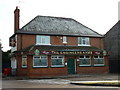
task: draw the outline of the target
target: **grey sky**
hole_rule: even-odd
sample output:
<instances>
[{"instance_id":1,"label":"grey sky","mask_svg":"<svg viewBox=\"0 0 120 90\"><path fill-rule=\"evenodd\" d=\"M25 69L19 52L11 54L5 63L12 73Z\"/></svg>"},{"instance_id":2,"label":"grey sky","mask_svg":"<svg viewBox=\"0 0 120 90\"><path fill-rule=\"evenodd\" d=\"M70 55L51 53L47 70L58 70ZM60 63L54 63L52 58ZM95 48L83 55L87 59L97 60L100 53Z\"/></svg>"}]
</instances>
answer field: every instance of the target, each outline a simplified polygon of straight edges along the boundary
<instances>
[{"instance_id":1,"label":"grey sky","mask_svg":"<svg viewBox=\"0 0 120 90\"><path fill-rule=\"evenodd\" d=\"M120 0L1 0L0 7L1 14L0 21L0 37L3 49L5 51L9 49L10 49L9 44L9 37L13 34L14 30L14 18L13 13L17 5L20 9L20 28L31 20L38 15L49 16L63 17L72 18L76 20L86 26L101 34L105 34L118 20L118 1Z\"/></svg>"}]
</instances>

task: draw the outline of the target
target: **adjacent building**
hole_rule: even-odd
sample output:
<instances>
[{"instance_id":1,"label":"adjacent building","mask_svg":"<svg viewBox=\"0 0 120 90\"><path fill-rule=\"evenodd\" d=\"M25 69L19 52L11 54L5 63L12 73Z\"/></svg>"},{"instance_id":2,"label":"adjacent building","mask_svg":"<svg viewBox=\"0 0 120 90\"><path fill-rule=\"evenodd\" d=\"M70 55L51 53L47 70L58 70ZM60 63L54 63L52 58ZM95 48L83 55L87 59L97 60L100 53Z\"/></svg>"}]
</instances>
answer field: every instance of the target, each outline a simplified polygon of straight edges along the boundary
<instances>
[{"instance_id":1,"label":"adjacent building","mask_svg":"<svg viewBox=\"0 0 120 90\"><path fill-rule=\"evenodd\" d=\"M109 62L110 72L113 73L118 73L119 72L120 74L120 69L119 71L120 66L119 63L120 59L120 55L119 50L120 52L120 46L119 48L120 44L120 21L118 21L105 35L105 41L104 39L105 48L110 54L109 58Z\"/></svg>"},{"instance_id":2,"label":"adjacent building","mask_svg":"<svg viewBox=\"0 0 120 90\"><path fill-rule=\"evenodd\" d=\"M104 49L103 43L103 39L104 37L96 32L85 26L73 19L69 18L58 17L44 16L37 16L20 29L19 26L19 14L20 10L16 7L14 14L15 18L15 25L14 34L10 37L11 55L11 66L13 70L16 70L16 74L20 76L37 77L59 76L73 74L89 74L108 73L109 71L108 58L108 54Z\"/></svg>"}]
</instances>

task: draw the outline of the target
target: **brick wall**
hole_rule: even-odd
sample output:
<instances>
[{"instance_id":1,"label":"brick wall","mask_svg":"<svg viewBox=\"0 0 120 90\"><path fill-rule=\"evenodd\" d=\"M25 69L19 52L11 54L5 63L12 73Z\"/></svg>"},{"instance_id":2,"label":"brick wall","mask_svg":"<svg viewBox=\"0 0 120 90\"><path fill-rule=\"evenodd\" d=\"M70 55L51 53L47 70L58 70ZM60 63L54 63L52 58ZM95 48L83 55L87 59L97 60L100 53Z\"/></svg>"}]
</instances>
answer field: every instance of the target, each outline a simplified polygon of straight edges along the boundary
<instances>
[{"instance_id":1,"label":"brick wall","mask_svg":"<svg viewBox=\"0 0 120 90\"><path fill-rule=\"evenodd\" d=\"M30 54L27 58L27 68L23 68L21 67L22 63L22 61L20 60L22 60L21 56L18 56L18 67L17 71L18 69L17 75L22 76L36 77L40 77L43 76L41 77L48 76L56 76L67 75L67 67L66 66L64 67L57 67L59 68L55 67L51 67L51 63L50 56L48 56L48 65L50 66L43 68L34 68L33 65L33 56L30 56Z\"/></svg>"},{"instance_id":2,"label":"brick wall","mask_svg":"<svg viewBox=\"0 0 120 90\"><path fill-rule=\"evenodd\" d=\"M28 70L29 69L23 68L22 67L22 56L18 56L17 59L17 75L22 76L27 76Z\"/></svg>"},{"instance_id":3,"label":"brick wall","mask_svg":"<svg viewBox=\"0 0 120 90\"><path fill-rule=\"evenodd\" d=\"M90 42L91 46L94 46L100 49L104 49L103 46L103 38L90 38Z\"/></svg>"},{"instance_id":4,"label":"brick wall","mask_svg":"<svg viewBox=\"0 0 120 90\"><path fill-rule=\"evenodd\" d=\"M21 34L23 35L19 34L16 36L18 37L17 40L17 44L18 48L17 46L18 50L26 48L31 45L35 44L36 42L36 35L31 35ZM77 46L78 44L78 38L76 37L71 36L67 36L67 43L65 44L63 42L63 37L61 36L51 36L50 39L51 43L50 41L51 45L65 45ZM94 46L100 49L103 49L103 38L90 38L90 45L93 46Z\"/></svg>"},{"instance_id":5,"label":"brick wall","mask_svg":"<svg viewBox=\"0 0 120 90\"><path fill-rule=\"evenodd\" d=\"M48 67L42 68L34 68L33 65L33 56L30 56L30 54L27 58L27 66L28 64L27 68L21 68L21 63L22 65L21 60L22 60L21 56L18 56L18 70L17 75L22 76L28 76L32 78L40 77L53 76L57 76L68 75L68 68L65 64L65 67L51 67L51 60L50 58L52 57L48 56ZM105 65L103 66L94 66L94 61L92 57L91 63L92 65L87 67L83 66L79 66L79 63L81 62L77 61L77 59L80 57L78 56L74 56L75 60L76 59L76 74L99 74L108 73L109 71L109 69L107 57L105 57ZM73 58L69 56L65 56L65 62L67 62L68 58Z\"/></svg>"},{"instance_id":6,"label":"brick wall","mask_svg":"<svg viewBox=\"0 0 120 90\"><path fill-rule=\"evenodd\" d=\"M17 46L18 50L27 48L27 47L36 43L36 35L29 35L21 34L23 35L19 34L18 34L17 38L18 36L17 40L17 44L18 48ZM22 39L22 40L21 41L21 39Z\"/></svg>"},{"instance_id":7,"label":"brick wall","mask_svg":"<svg viewBox=\"0 0 120 90\"><path fill-rule=\"evenodd\" d=\"M77 61L76 63L77 65L76 70L77 68L76 72L77 70L77 74L97 74L101 73L99 74L104 73L108 73L109 72L109 68L108 63L109 65L107 56L104 57L105 63L104 64L106 65L102 66L94 66L94 60L92 55L91 57L91 66L79 66L79 63L81 62ZM77 59L79 58L78 56Z\"/></svg>"}]
</instances>

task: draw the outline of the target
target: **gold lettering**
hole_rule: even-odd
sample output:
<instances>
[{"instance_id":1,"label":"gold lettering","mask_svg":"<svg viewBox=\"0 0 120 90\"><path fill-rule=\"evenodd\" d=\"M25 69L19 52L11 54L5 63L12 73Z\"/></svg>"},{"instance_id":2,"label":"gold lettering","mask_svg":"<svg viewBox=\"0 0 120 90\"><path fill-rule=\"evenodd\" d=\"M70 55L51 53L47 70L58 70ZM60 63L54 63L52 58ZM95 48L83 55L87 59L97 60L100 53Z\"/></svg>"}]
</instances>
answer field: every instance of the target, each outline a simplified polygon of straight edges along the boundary
<instances>
[{"instance_id":1,"label":"gold lettering","mask_svg":"<svg viewBox=\"0 0 120 90\"><path fill-rule=\"evenodd\" d=\"M62 52L59 53L62 54Z\"/></svg>"}]
</instances>

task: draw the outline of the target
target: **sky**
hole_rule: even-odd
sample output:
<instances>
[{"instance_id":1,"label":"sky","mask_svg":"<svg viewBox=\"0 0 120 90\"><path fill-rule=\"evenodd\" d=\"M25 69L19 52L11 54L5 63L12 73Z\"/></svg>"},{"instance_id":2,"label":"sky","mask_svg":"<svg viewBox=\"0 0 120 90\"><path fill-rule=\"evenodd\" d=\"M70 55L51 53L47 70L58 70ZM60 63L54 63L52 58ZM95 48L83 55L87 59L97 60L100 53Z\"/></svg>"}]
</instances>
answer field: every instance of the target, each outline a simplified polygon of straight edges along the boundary
<instances>
[{"instance_id":1,"label":"sky","mask_svg":"<svg viewBox=\"0 0 120 90\"><path fill-rule=\"evenodd\" d=\"M118 4L119 0L1 0L0 5L0 38L3 49L1 50L6 51L10 49L9 44L9 37L13 35L14 33L14 11L17 5L19 7L20 11L20 28L22 27L35 17L38 15L47 16L64 17L68 18L72 18L76 20L84 25L101 34L104 34L112 28L118 21Z\"/></svg>"}]
</instances>

